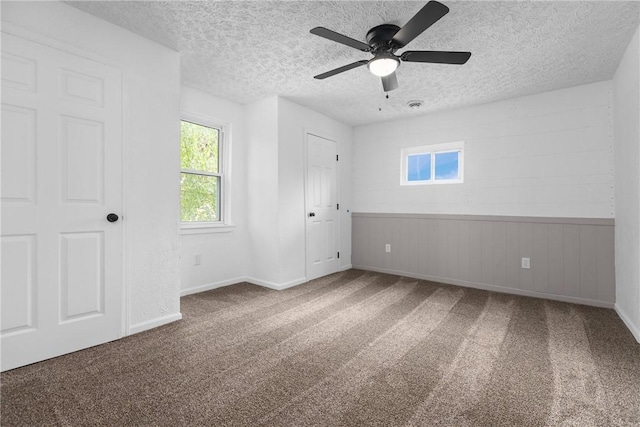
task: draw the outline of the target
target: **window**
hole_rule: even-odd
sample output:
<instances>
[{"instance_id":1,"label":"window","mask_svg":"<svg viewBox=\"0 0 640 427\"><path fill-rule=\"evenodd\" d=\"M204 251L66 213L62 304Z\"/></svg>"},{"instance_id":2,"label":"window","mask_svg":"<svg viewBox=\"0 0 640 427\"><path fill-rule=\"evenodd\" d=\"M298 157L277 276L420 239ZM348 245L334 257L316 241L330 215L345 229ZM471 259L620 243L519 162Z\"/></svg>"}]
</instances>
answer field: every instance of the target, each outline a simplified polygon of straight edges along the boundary
<instances>
[{"instance_id":1,"label":"window","mask_svg":"<svg viewBox=\"0 0 640 427\"><path fill-rule=\"evenodd\" d=\"M428 184L463 183L463 156L464 142L451 143L401 149L401 185L421 185Z\"/></svg>"},{"instance_id":2,"label":"window","mask_svg":"<svg viewBox=\"0 0 640 427\"><path fill-rule=\"evenodd\" d=\"M181 126L180 146L181 150L181 222L186 223L221 223L221 210L223 175L221 156L223 135L221 128L207 126L183 120Z\"/></svg>"}]
</instances>

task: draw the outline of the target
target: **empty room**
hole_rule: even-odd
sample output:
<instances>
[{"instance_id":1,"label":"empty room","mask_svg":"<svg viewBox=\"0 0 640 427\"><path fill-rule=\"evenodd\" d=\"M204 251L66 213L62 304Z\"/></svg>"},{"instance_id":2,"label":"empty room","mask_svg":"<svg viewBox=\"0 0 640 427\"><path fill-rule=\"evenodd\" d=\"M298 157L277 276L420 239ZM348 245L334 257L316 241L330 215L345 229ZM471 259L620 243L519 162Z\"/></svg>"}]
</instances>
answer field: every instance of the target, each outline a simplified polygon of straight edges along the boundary
<instances>
[{"instance_id":1,"label":"empty room","mask_svg":"<svg viewBox=\"0 0 640 427\"><path fill-rule=\"evenodd\" d=\"M634 1L1 1L1 162L0 425L12 426L640 426L640 2Z\"/></svg>"}]
</instances>

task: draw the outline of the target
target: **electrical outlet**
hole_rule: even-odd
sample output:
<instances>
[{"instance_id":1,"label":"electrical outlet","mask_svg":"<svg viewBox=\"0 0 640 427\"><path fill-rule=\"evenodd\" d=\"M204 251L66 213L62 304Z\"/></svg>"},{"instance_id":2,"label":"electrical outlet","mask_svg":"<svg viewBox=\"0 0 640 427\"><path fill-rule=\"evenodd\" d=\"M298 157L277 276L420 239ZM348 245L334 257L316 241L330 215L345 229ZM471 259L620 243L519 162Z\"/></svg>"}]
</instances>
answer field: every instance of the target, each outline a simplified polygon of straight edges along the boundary
<instances>
[{"instance_id":1,"label":"electrical outlet","mask_svg":"<svg viewBox=\"0 0 640 427\"><path fill-rule=\"evenodd\" d=\"M389 244L385 244L385 251L386 253L390 253L391 251L391 245Z\"/></svg>"},{"instance_id":2,"label":"electrical outlet","mask_svg":"<svg viewBox=\"0 0 640 427\"><path fill-rule=\"evenodd\" d=\"M194 265L197 266L201 264L201 256L200 254L196 254L194 258Z\"/></svg>"},{"instance_id":3,"label":"electrical outlet","mask_svg":"<svg viewBox=\"0 0 640 427\"><path fill-rule=\"evenodd\" d=\"M524 269L530 269L530 258L523 257L522 259L521 257L521 268Z\"/></svg>"}]
</instances>

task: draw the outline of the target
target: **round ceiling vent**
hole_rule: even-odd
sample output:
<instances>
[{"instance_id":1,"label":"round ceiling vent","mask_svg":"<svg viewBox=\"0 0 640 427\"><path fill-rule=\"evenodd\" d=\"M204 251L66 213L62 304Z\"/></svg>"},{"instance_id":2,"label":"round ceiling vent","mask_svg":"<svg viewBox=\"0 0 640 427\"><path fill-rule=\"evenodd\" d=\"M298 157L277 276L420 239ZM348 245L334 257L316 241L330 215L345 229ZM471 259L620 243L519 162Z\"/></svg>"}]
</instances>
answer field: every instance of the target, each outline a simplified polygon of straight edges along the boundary
<instances>
[{"instance_id":1,"label":"round ceiling vent","mask_svg":"<svg viewBox=\"0 0 640 427\"><path fill-rule=\"evenodd\" d=\"M415 110L420 109L423 105L424 102L420 100L412 100L407 103L408 107Z\"/></svg>"}]
</instances>

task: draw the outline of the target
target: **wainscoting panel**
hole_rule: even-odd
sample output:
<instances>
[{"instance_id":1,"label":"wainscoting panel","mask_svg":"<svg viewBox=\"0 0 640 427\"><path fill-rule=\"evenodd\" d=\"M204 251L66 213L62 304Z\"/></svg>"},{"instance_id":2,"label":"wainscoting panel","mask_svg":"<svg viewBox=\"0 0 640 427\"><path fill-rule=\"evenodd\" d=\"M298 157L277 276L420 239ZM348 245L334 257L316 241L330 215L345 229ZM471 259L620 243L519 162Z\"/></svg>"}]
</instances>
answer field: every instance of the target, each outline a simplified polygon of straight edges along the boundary
<instances>
[{"instance_id":1,"label":"wainscoting panel","mask_svg":"<svg viewBox=\"0 0 640 427\"><path fill-rule=\"evenodd\" d=\"M485 216L473 215L448 215L376 213L352 213L352 262L354 268L379 271L459 285L606 307L612 307L615 300L614 255L614 219ZM530 269L521 268L522 257L530 258ZM384 251L387 244L391 244L391 252Z\"/></svg>"}]
</instances>

